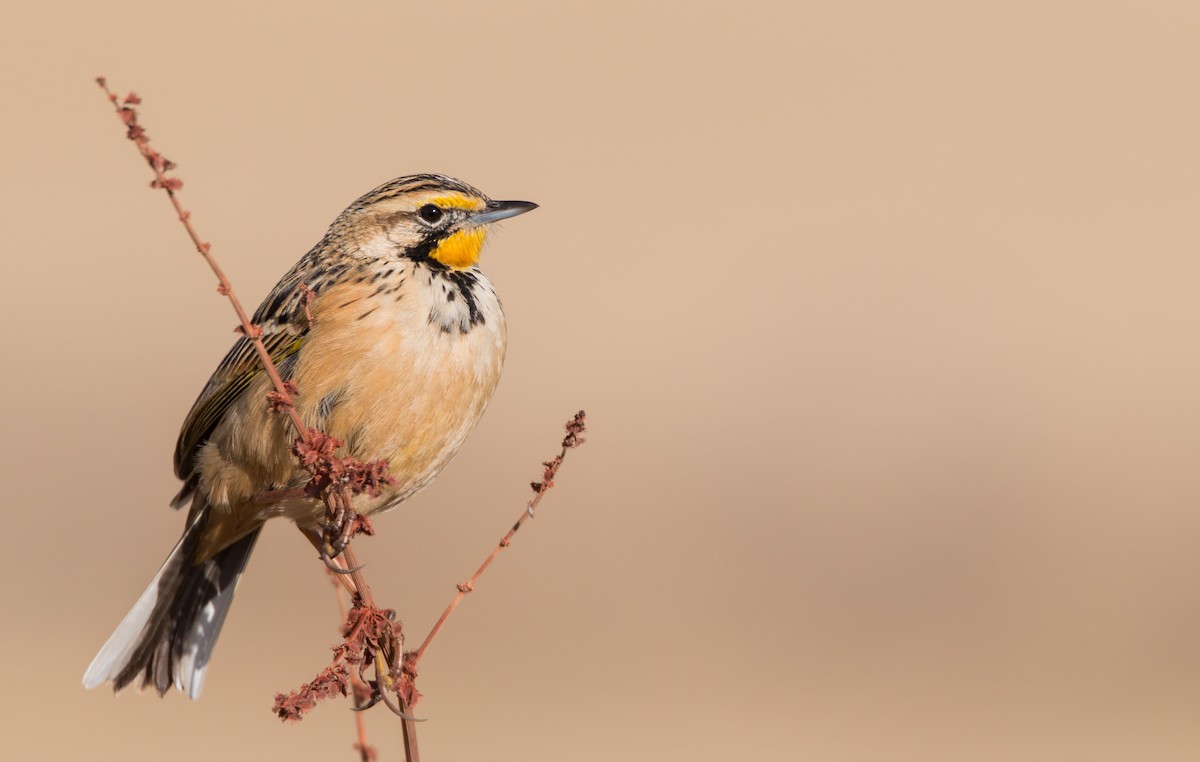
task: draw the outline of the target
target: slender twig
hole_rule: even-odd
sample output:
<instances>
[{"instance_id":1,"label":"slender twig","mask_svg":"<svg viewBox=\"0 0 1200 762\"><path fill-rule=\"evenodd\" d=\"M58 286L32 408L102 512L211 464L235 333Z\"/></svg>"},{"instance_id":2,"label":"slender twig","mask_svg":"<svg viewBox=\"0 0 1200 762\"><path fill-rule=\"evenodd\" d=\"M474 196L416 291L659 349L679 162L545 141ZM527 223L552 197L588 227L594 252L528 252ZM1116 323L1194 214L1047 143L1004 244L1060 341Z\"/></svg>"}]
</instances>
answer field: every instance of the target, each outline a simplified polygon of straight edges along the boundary
<instances>
[{"instance_id":1,"label":"slender twig","mask_svg":"<svg viewBox=\"0 0 1200 762\"><path fill-rule=\"evenodd\" d=\"M134 107L142 101L134 92L122 100L108 87L105 78L99 76L96 81L127 128L127 137L151 167L155 176L150 187L161 189L166 193L185 231L218 280L218 292L227 297L240 322L239 330L251 343L260 362L274 389L268 396L271 410L286 412L299 438L295 453L300 463L312 476L306 493L327 503L327 520L334 514L331 493L347 493L346 480L338 477L366 475L365 491L372 491L380 483L390 481L385 464L361 464L352 458L336 458L332 453L341 443L304 424L294 405L295 386L283 380L262 339L262 328L254 324L243 307L231 283L212 254L210 243L203 241L192 222L192 214L183 207L177 195L183 184L179 178L165 175L175 164L149 145L149 138ZM309 309L312 292L306 285L302 287L305 314L311 324L313 319ZM339 502L346 508L350 507L349 494L343 494L344 499Z\"/></svg>"},{"instance_id":2,"label":"slender twig","mask_svg":"<svg viewBox=\"0 0 1200 762\"><path fill-rule=\"evenodd\" d=\"M361 712L355 712L355 717L358 740L354 747L360 754L360 762L373 762L377 757L377 751L367 741L365 717ZM350 678L352 700L355 708L360 710L365 708L371 689L365 684L357 673L351 671ZM332 572L328 572L334 587L341 621L346 621L348 614L347 604L342 593L347 582L342 576Z\"/></svg>"},{"instance_id":3,"label":"slender twig","mask_svg":"<svg viewBox=\"0 0 1200 762\"><path fill-rule=\"evenodd\" d=\"M581 436L586 430L586 413L581 410L569 421L565 424L566 435L562 441L561 452L550 461L543 463L544 469L543 481L530 483L535 494L512 527L493 549L476 571L467 581L457 586L458 591L437 621L419 648L410 655L414 667L420 660L451 614L467 594L473 591L478 580L503 549L508 548L513 537L526 520L534 516L534 511L544 495L554 484L553 479L562 463L568 450L577 447L585 441Z\"/></svg>"},{"instance_id":4,"label":"slender twig","mask_svg":"<svg viewBox=\"0 0 1200 762\"><path fill-rule=\"evenodd\" d=\"M411 704L396 686L395 690L399 704L394 710L400 717L403 724L403 733L407 762L419 762L419 753L417 741L415 720L411 717ZM371 608L375 607L369 587L361 574L355 553L351 546L347 545L342 556L349 569L351 579L363 600L365 605ZM376 669L379 682L390 681L390 670ZM389 686L379 685L379 693L386 703ZM398 643L397 653L403 655L403 640Z\"/></svg>"},{"instance_id":5,"label":"slender twig","mask_svg":"<svg viewBox=\"0 0 1200 762\"><path fill-rule=\"evenodd\" d=\"M308 443L310 435L294 407L291 393L281 377L262 339L262 332L245 311L230 282L211 253L211 244L203 241L191 221L191 213L183 208L177 194L183 183L177 178L169 178L164 174L175 165L149 146L149 140L144 130L137 122L137 112L129 106L141 102L135 94L130 94L122 105L118 96L109 89L105 78L99 77L96 82L104 91L119 116L129 129L127 135L155 172L155 178L151 187L163 189L169 198L179 219L197 250L205 260L218 280L218 291L228 298L240 322L240 330L251 342L279 398L300 438Z\"/></svg>"}]
</instances>

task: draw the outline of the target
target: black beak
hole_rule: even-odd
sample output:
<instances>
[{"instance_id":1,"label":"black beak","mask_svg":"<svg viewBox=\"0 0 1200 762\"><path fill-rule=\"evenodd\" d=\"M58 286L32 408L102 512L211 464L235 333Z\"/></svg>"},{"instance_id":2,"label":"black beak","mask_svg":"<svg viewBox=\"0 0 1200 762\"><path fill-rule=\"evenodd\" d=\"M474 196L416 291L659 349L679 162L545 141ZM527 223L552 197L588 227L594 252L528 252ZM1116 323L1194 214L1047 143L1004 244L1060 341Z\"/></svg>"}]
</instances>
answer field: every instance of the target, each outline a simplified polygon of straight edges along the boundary
<instances>
[{"instance_id":1,"label":"black beak","mask_svg":"<svg viewBox=\"0 0 1200 762\"><path fill-rule=\"evenodd\" d=\"M521 201L489 201L484 211L473 215L471 221L477 224L487 224L519 215L539 207L536 203Z\"/></svg>"}]
</instances>

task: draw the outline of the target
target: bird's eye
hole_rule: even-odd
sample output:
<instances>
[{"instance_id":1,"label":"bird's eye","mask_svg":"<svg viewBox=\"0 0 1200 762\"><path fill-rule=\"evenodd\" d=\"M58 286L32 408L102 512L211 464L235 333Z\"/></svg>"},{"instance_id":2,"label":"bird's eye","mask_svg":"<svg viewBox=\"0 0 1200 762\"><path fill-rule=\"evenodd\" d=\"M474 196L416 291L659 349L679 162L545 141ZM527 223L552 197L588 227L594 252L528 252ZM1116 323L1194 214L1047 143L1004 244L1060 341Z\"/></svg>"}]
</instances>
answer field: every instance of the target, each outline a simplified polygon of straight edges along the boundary
<instances>
[{"instance_id":1,"label":"bird's eye","mask_svg":"<svg viewBox=\"0 0 1200 762\"><path fill-rule=\"evenodd\" d=\"M437 206L432 204L427 204L419 208L418 213L421 219L428 223L433 224L441 220L444 215L443 210Z\"/></svg>"}]
</instances>

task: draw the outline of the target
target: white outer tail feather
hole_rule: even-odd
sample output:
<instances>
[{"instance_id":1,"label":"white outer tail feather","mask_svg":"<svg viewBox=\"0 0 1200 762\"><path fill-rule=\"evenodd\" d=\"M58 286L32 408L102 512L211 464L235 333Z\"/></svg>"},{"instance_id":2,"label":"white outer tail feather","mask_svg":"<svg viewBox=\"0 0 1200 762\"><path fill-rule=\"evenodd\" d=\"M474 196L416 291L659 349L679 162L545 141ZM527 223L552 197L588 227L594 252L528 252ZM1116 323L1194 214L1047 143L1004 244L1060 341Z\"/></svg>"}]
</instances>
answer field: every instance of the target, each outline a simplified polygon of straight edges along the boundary
<instances>
[{"instance_id":1,"label":"white outer tail feather","mask_svg":"<svg viewBox=\"0 0 1200 762\"><path fill-rule=\"evenodd\" d=\"M202 510L191 523L154 578L90 664L83 678L83 687L90 689L111 681L118 692L129 683L154 686L161 695L171 684L194 700L199 697L213 647L232 601L237 582L253 547L257 530L200 564L192 562L204 526L206 511Z\"/></svg>"}]
</instances>

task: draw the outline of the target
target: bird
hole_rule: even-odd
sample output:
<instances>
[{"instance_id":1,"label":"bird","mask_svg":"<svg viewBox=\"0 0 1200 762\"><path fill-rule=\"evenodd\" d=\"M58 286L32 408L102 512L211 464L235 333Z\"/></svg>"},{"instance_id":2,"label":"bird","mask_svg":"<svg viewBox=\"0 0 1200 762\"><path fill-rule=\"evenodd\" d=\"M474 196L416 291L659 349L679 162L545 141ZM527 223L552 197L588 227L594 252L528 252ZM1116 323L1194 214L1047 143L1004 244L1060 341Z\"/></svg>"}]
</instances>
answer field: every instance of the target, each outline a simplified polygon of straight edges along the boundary
<instances>
[{"instance_id":1,"label":"bird","mask_svg":"<svg viewBox=\"0 0 1200 762\"><path fill-rule=\"evenodd\" d=\"M335 219L322 239L279 280L252 317L281 376L298 390L293 406L304 423L343 443L343 452L365 463L386 460L392 481L375 494L354 495L352 509L364 517L391 509L429 484L455 455L481 417L499 381L507 344L505 316L494 286L477 265L491 225L538 207L529 201L494 201L463 181L439 174L414 174L393 179L355 200ZM130 685L153 688L161 697L173 686L193 700L200 696L213 648L262 526L273 517L289 518L312 538L320 538L326 511L320 499L296 496L309 477L291 453L296 436L287 417L271 410L267 395L273 388L249 338L241 336L214 371L184 420L175 450L174 469L183 486L171 505L190 508L183 534L152 581L92 661L82 681L87 689L111 682L116 693ZM280 493L281 498L264 503L261 496Z\"/></svg>"}]
</instances>

